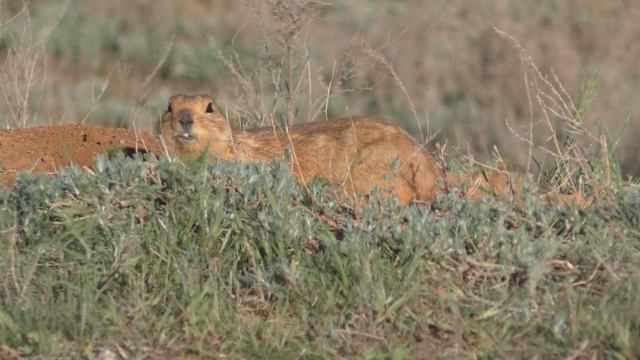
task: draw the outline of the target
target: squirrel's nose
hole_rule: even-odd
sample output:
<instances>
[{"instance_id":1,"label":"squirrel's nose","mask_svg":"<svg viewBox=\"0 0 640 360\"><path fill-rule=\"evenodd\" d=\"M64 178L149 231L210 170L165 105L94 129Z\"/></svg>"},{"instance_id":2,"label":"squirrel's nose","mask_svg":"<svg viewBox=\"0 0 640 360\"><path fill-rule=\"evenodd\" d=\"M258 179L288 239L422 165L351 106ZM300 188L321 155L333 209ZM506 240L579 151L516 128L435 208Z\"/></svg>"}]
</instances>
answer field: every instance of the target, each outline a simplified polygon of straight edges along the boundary
<instances>
[{"instance_id":1,"label":"squirrel's nose","mask_svg":"<svg viewBox=\"0 0 640 360\"><path fill-rule=\"evenodd\" d=\"M192 127L194 120L193 122L193 117L191 113L187 112L183 112L179 114L178 120L180 124L181 124L183 128L188 129Z\"/></svg>"}]
</instances>

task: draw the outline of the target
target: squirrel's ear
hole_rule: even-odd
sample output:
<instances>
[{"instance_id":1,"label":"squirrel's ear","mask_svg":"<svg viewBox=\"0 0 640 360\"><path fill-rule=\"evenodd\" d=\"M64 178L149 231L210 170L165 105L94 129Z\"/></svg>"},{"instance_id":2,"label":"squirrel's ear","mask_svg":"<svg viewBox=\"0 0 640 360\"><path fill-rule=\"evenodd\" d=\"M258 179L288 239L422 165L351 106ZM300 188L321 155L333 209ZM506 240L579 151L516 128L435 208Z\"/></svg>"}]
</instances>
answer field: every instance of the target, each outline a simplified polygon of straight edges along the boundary
<instances>
[{"instance_id":1,"label":"squirrel's ear","mask_svg":"<svg viewBox=\"0 0 640 360\"><path fill-rule=\"evenodd\" d=\"M172 107L170 102L168 105L167 112L170 112L168 113L172 112Z\"/></svg>"},{"instance_id":2,"label":"squirrel's ear","mask_svg":"<svg viewBox=\"0 0 640 360\"><path fill-rule=\"evenodd\" d=\"M206 113L213 113L214 111L213 103L211 102L209 102L206 109Z\"/></svg>"}]
</instances>

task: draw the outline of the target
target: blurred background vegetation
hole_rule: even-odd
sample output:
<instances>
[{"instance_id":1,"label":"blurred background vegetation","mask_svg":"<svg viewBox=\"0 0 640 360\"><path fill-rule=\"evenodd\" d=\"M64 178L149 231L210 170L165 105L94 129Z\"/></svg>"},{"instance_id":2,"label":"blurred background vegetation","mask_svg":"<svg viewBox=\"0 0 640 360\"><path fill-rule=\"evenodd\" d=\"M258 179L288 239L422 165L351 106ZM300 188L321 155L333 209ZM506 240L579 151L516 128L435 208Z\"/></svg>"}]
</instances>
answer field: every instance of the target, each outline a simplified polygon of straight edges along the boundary
<instances>
[{"instance_id":1,"label":"blurred background vegetation","mask_svg":"<svg viewBox=\"0 0 640 360\"><path fill-rule=\"evenodd\" d=\"M529 146L523 139L531 139L542 148L549 146L549 124L553 125L561 140L573 131L553 115L554 101L543 96L553 91L536 92L535 77L546 76L565 99L574 98L577 118L598 137L606 136L626 175L640 175L639 110L640 60L640 4L629 0L543 0L532 2L513 0L477 1L408 0L404 1L361 0L173 1L129 0L37 1L0 0L0 112L7 127L86 121L90 124L148 129L166 107L168 96L178 93L212 93L238 126L254 126L269 120L300 122L356 114L384 117L398 123L431 144L447 142L450 156L469 153L479 160L490 160L494 145L513 168L530 165L530 149L536 161L543 163L545 152Z\"/></svg>"}]
</instances>

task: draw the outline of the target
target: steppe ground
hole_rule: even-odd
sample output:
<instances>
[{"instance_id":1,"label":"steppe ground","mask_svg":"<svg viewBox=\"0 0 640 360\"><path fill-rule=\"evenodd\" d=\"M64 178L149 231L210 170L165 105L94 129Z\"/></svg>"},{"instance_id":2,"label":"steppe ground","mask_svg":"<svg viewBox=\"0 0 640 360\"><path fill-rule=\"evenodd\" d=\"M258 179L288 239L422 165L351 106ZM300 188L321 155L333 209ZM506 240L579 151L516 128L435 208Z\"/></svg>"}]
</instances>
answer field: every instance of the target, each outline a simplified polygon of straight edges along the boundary
<instances>
[{"instance_id":1,"label":"steppe ground","mask_svg":"<svg viewBox=\"0 0 640 360\"><path fill-rule=\"evenodd\" d=\"M256 165L201 161L190 165L152 158L97 160L95 174L69 168L54 179L23 177L13 189L0 189L0 358L102 357L363 358L638 358L640 347L640 190L632 177L640 175L639 112L640 5L632 1L343 1L34 1L0 0L0 124L8 128L71 122L150 129L173 93L213 93L235 126L248 127L364 114L391 119L413 133L450 171L459 172L499 167L529 173L529 187L516 196L473 203L460 198L461 189L452 189L431 206L407 207L376 197L366 203L340 200L331 185L318 180L307 188L297 185L282 162ZM590 208L548 206L537 197L538 188L588 195Z\"/></svg>"}]
</instances>

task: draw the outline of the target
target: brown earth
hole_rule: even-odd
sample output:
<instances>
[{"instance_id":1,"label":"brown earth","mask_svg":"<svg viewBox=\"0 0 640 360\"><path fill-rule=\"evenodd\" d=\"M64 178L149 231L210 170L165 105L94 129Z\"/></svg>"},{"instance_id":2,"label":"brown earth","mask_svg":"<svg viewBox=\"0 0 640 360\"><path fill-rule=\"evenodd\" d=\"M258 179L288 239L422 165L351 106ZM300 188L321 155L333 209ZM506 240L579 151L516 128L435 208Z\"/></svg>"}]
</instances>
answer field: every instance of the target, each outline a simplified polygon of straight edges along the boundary
<instances>
[{"instance_id":1,"label":"brown earth","mask_svg":"<svg viewBox=\"0 0 640 360\"><path fill-rule=\"evenodd\" d=\"M162 154L161 148L153 135L149 133L119 128L108 128L92 127L79 124L68 124L55 126L0 130L0 183L7 185L15 183L17 173L23 171L32 171L33 175L43 173L53 176L60 169L74 164L86 169L94 169L94 157L101 154L109 154L119 150L123 151L128 154L139 152L146 153Z\"/></svg>"}]
</instances>

